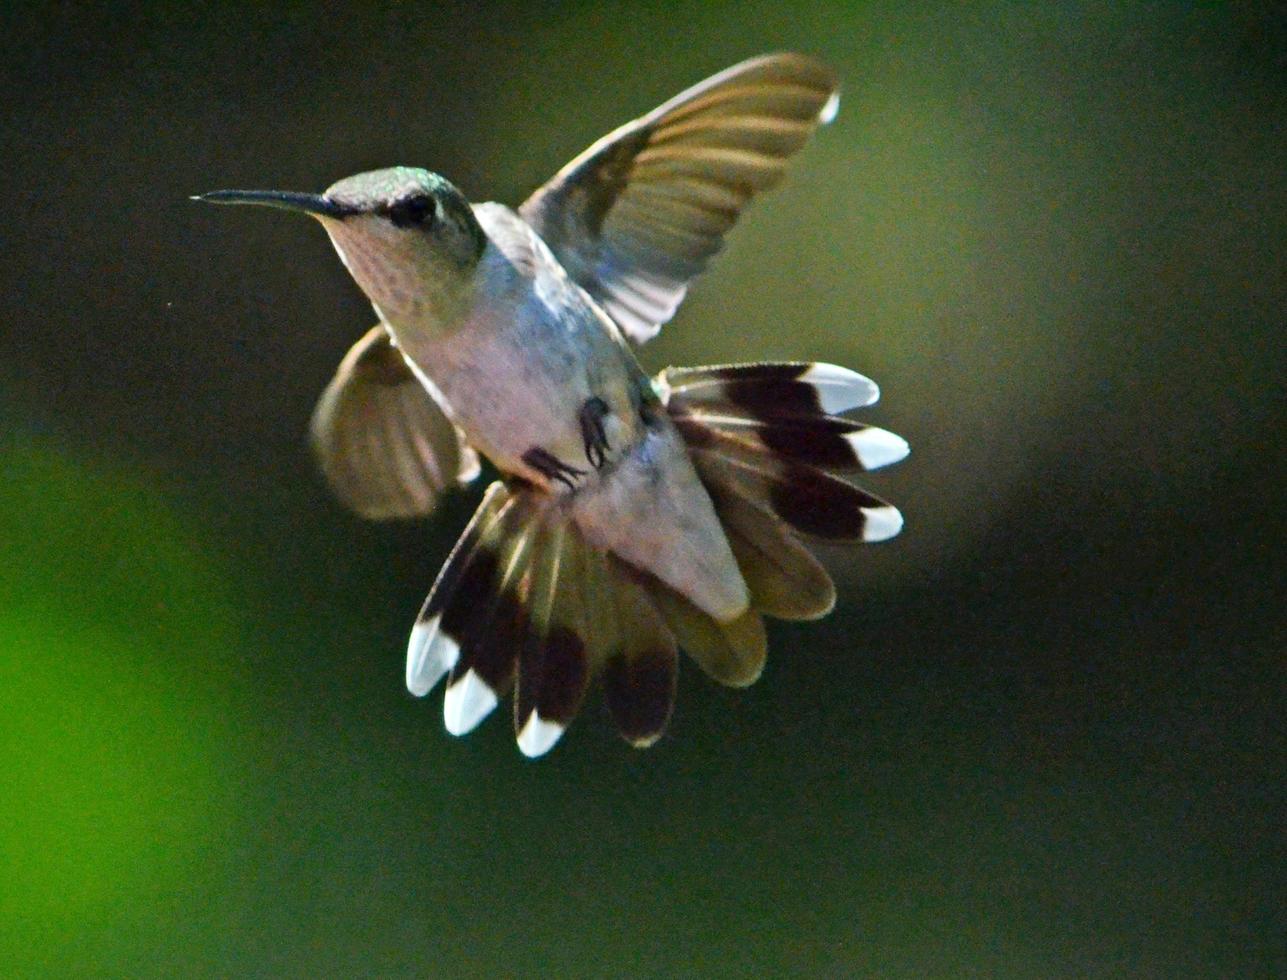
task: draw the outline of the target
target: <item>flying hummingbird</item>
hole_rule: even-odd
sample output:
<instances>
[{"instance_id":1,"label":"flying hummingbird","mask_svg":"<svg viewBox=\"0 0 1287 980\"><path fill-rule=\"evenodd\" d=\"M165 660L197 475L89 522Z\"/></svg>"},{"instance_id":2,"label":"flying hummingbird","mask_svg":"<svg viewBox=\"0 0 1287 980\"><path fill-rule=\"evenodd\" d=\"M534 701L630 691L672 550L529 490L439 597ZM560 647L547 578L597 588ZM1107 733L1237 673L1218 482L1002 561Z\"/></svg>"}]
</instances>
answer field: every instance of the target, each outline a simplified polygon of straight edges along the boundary
<instances>
[{"instance_id":1,"label":"flying hummingbird","mask_svg":"<svg viewBox=\"0 0 1287 980\"><path fill-rule=\"evenodd\" d=\"M786 53L758 57L725 70L599 139L514 210L498 203L471 204L451 182L427 170L399 167L345 177L322 193L220 190L196 198L214 203L263 205L310 214L323 225L343 263L374 306L379 321L346 355L313 414L312 443L328 481L346 505L369 519L426 515L447 486L476 478L482 453L500 473L444 565L414 625L408 646L406 684L419 697L447 677L443 719L453 735L471 731L512 690L517 745L529 757L548 752L576 714L592 677L601 676L610 713L624 738L640 748L658 740L672 714L680 647L715 681L739 687L756 681L767 658L763 615L798 620L822 617L834 606L834 583L800 538L841 542L884 541L903 527L897 509L833 474L882 467L908 455L905 440L839 416L877 400L877 385L855 372L824 363L759 363L644 372L632 353L669 319L753 195L779 182L787 161L837 109L834 73L810 57Z\"/></svg>"}]
</instances>

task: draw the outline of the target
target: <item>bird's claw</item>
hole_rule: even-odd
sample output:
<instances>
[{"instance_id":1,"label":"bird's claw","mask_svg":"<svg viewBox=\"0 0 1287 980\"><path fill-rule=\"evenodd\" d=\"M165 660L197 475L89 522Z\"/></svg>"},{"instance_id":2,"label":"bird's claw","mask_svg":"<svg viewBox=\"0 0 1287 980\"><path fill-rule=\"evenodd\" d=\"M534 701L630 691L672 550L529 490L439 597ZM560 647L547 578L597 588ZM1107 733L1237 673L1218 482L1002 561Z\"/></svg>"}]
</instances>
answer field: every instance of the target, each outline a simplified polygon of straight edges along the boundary
<instances>
[{"instance_id":1,"label":"bird's claw","mask_svg":"<svg viewBox=\"0 0 1287 980\"><path fill-rule=\"evenodd\" d=\"M596 396L587 400L581 409L579 417L587 461L596 469L601 469L607 461L607 454L611 447L608 442L604 425L604 420L611 410L603 399Z\"/></svg>"},{"instance_id":2,"label":"bird's claw","mask_svg":"<svg viewBox=\"0 0 1287 980\"><path fill-rule=\"evenodd\" d=\"M575 489L575 479L585 475L585 471L565 463L546 450L540 447L532 447L523 454L522 461L527 465L550 480L562 482L570 489Z\"/></svg>"}]
</instances>

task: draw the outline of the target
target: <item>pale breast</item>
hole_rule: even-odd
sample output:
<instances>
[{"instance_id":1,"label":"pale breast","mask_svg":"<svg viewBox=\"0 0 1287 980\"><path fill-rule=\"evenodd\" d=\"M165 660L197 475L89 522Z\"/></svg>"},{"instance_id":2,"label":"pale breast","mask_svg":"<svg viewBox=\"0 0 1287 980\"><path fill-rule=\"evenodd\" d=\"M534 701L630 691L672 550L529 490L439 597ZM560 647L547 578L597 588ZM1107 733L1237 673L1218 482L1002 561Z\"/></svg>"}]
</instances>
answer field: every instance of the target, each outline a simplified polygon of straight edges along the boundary
<instances>
[{"instance_id":1,"label":"pale breast","mask_svg":"<svg viewBox=\"0 0 1287 980\"><path fill-rule=\"evenodd\" d=\"M523 459L535 447L588 474L593 469L588 459L581 411L590 399L600 398L611 410L607 425L612 452L619 454L636 436L639 369L590 300L565 275L555 259L518 216L500 205L479 205L475 213L492 240L478 268L471 299L458 324L449 330L395 331L404 350L443 392L468 440L502 469L545 482Z\"/></svg>"}]
</instances>

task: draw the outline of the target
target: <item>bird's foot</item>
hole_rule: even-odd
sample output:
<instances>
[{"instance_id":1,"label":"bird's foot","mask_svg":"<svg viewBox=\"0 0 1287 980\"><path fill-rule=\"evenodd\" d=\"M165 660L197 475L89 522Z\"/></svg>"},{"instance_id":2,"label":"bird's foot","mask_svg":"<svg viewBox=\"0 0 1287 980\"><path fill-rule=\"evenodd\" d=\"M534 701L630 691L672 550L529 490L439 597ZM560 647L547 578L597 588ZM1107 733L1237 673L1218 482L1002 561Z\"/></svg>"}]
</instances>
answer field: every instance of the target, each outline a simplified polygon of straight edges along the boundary
<instances>
[{"instance_id":1,"label":"bird's foot","mask_svg":"<svg viewBox=\"0 0 1287 980\"><path fill-rule=\"evenodd\" d=\"M552 481L562 482L570 489L575 489L575 479L585 475L585 471L565 463L546 450L540 447L532 447L524 453L521 459L525 464Z\"/></svg>"},{"instance_id":2,"label":"bird's foot","mask_svg":"<svg viewBox=\"0 0 1287 980\"><path fill-rule=\"evenodd\" d=\"M612 412L606 402L595 395L586 401L579 414L579 418L587 461L596 469L602 468L607 460L607 453L611 448L608 442L604 425L604 418Z\"/></svg>"}]
</instances>

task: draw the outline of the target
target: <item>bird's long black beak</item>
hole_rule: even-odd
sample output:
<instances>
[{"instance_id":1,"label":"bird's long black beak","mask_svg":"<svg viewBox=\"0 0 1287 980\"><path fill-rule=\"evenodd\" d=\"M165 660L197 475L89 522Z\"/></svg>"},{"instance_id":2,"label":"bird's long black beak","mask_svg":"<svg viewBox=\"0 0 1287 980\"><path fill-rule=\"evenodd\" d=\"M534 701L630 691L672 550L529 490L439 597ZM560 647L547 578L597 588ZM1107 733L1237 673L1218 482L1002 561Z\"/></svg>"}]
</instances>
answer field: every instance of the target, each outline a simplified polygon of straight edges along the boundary
<instances>
[{"instance_id":1,"label":"bird's long black beak","mask_svg":"<svg viewBox=\"0 0 1287 980\"><path fill-rule=\"evenodd\" d=\"M320 216L342 218L352 212L322 195L296 192L245 190L218 190L192 196L192 200L221 204L242 204L259 205Z\"/></svg>"}]
</instances>

